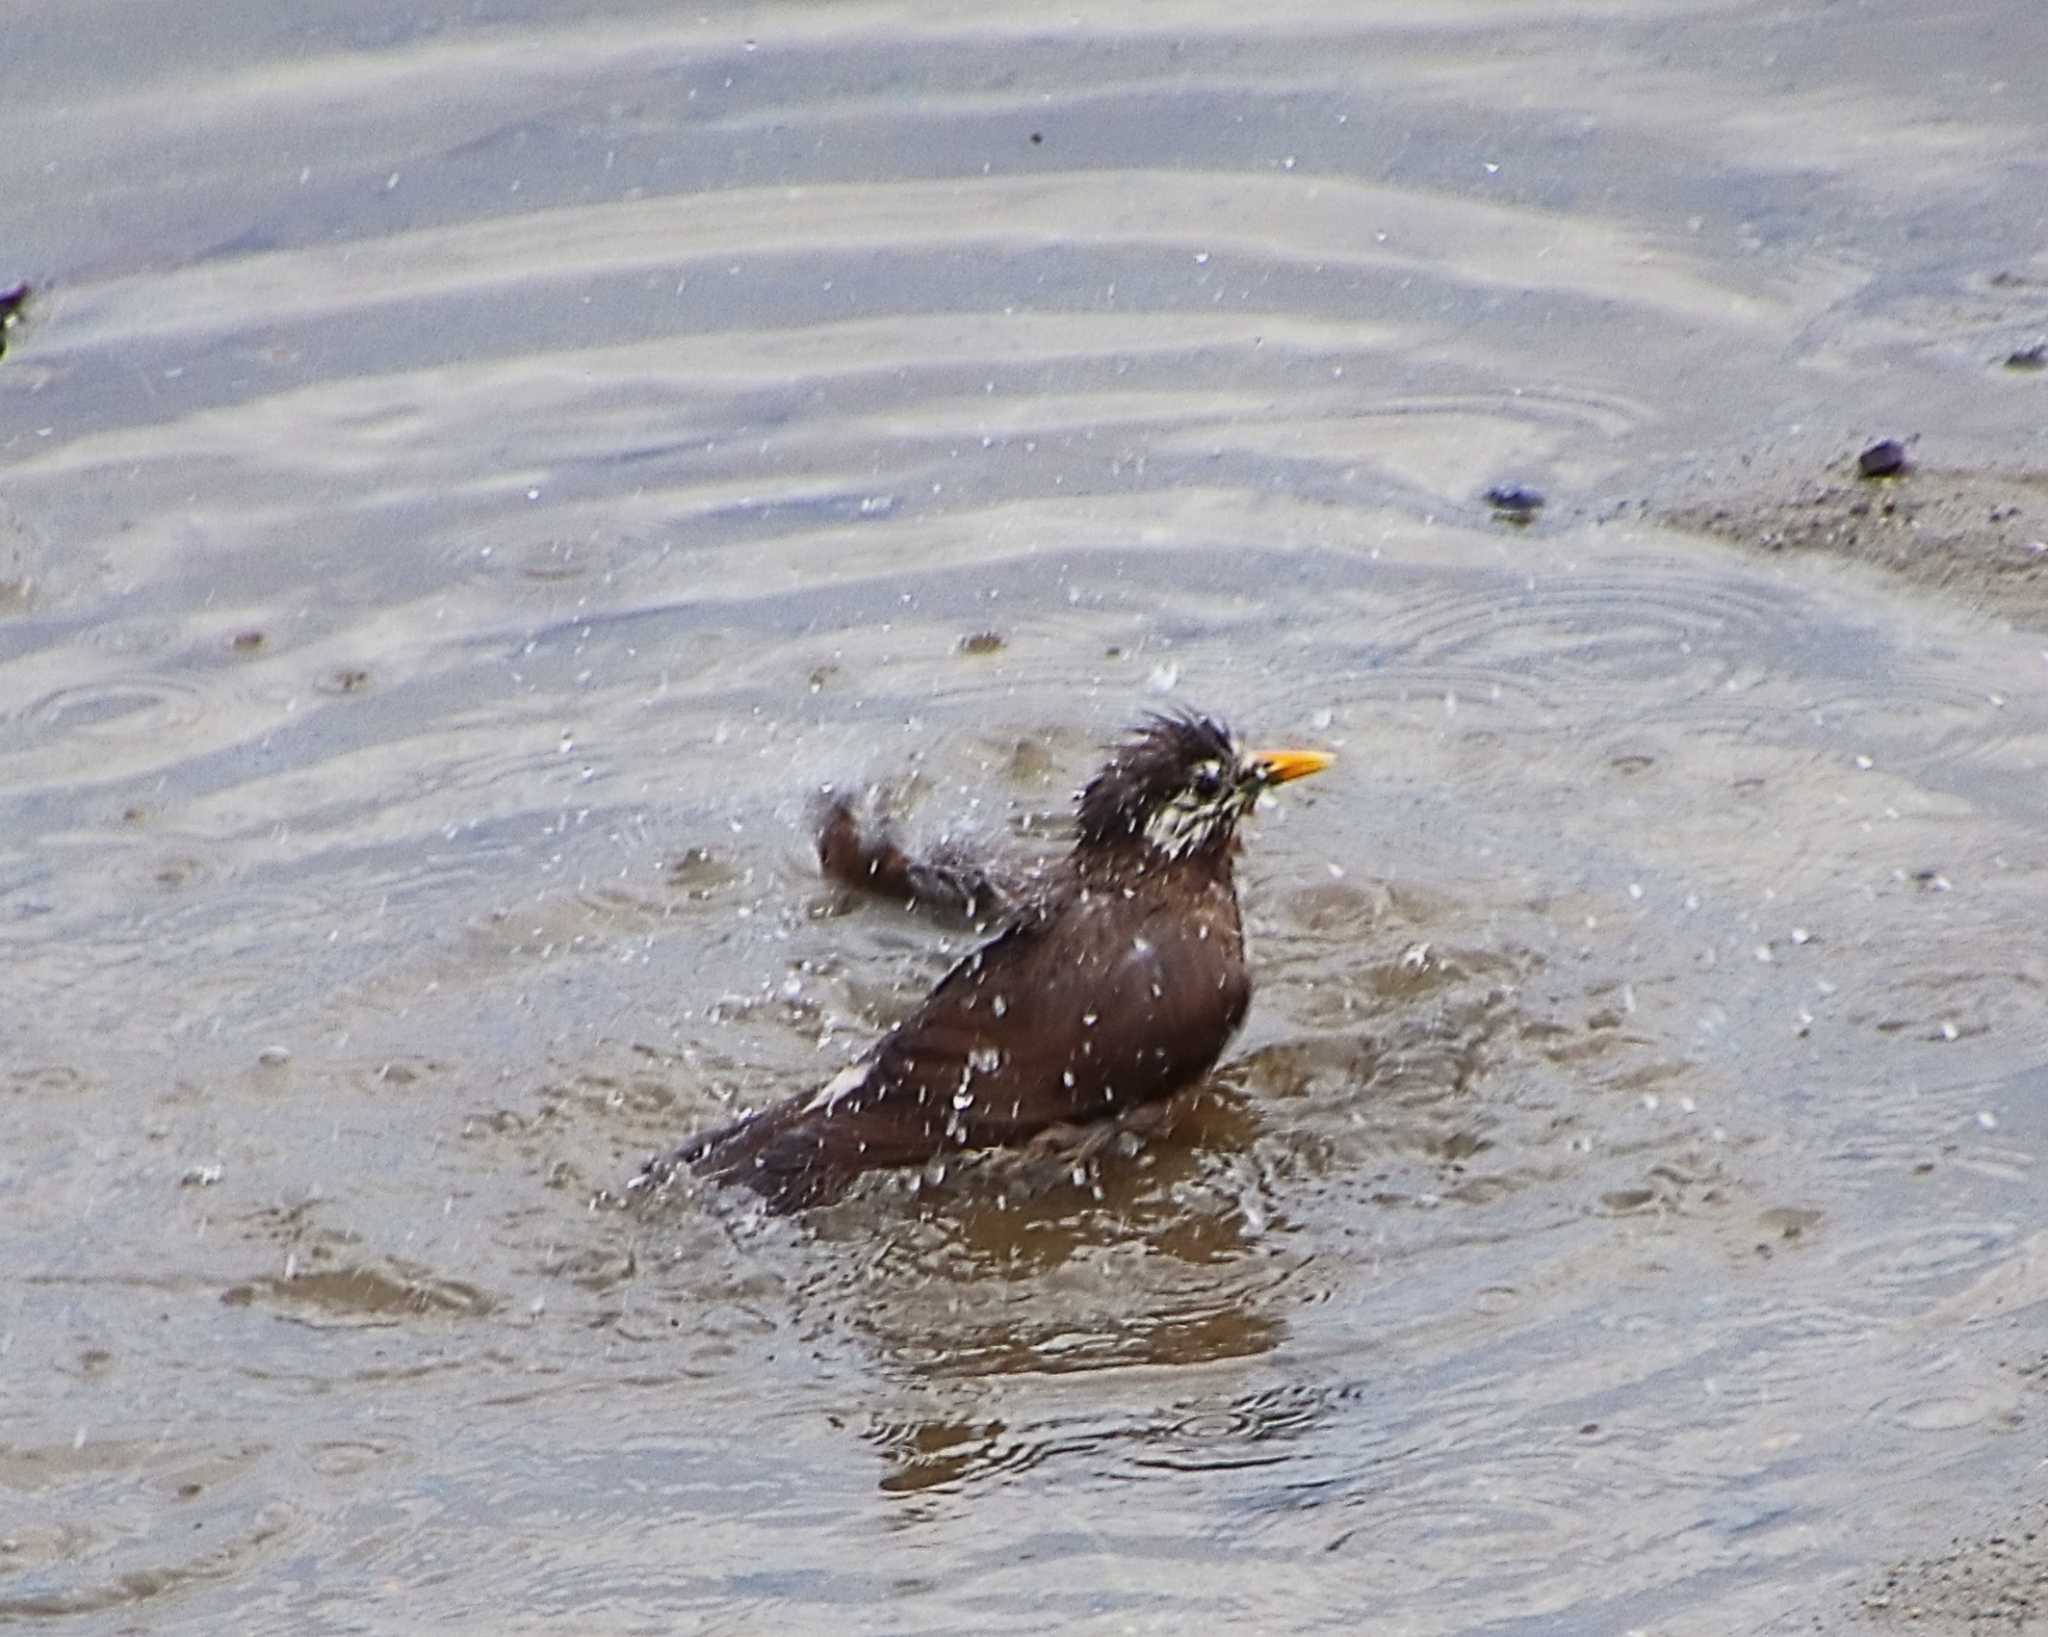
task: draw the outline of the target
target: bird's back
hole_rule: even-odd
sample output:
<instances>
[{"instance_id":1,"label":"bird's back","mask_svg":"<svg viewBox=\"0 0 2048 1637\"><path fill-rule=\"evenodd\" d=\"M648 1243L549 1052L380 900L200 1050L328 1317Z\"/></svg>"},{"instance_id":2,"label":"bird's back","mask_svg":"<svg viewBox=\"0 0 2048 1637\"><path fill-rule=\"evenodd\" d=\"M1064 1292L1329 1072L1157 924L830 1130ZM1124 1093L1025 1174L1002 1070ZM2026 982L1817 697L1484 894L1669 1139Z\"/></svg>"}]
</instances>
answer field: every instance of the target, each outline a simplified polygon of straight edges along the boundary
<instances>
[{"instance_id":1,"label":"bird's back","mask_svg":"<svg viewBox=\"0 0 2048 1637\"><path fill-rule=\"evenodd\" d=\"M680 1156L706 1175L747 1184L780 1208L795 1209L836 1196L863 1169L919 1163L947 1150L1019 1144L1049 1127L1122 1113L1183 1089L1212 1066L1245 1015L1251 988L1227 855L1131 869L1130 861L1075 857L989 942L957 964L922 1004L861 1059L818 1091L786 1101L699 1140Z\"/></svg>"}]
</instances>

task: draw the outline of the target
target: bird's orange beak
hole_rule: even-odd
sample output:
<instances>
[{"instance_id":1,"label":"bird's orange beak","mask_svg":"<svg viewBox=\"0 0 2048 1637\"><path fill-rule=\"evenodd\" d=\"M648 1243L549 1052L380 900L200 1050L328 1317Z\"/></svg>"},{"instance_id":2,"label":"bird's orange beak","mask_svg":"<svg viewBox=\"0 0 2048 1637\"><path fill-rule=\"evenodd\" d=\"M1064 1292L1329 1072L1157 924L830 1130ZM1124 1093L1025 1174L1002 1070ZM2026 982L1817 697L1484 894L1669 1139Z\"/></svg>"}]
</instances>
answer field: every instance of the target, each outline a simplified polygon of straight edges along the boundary
<instances>
[{"instance_id":1,"label":"bird's orange beak","mask_svg":"<svg viewBox=\"0 0 2048 1637\"><path fill-rule=\"evenodd\" d=\"M1330 766L1336 758L1330 754L1312 750L1284 749L1256 752L1252 762L1262 781L1269 785L1276 785L1320 772Z\"/></svg>"}]
</instances>

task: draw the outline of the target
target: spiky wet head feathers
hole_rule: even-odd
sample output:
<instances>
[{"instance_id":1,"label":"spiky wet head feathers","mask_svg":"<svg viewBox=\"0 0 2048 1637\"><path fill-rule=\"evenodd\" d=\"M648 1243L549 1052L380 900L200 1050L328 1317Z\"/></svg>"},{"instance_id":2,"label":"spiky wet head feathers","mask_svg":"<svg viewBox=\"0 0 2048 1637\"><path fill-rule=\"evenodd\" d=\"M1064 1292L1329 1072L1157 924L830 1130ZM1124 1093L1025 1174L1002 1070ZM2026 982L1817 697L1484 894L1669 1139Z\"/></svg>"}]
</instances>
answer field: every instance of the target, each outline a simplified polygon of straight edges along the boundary
<instances>
[{"instance_id":1,"label":"spiky wet head feathers","mask_svg":"<svg viewBox=\"0 0 2048 1637\"><path fill-rule=\"evenodd\" d=\"M1228 844L1239 818L1256 800L1261 785L1229 729L1212 717L1186 712L1151 715L1115 748L1102 771L1079 794L1077 838L1082 846L1103 846L1142 838L1171 857Z\"/></svg>"}]
</instances>

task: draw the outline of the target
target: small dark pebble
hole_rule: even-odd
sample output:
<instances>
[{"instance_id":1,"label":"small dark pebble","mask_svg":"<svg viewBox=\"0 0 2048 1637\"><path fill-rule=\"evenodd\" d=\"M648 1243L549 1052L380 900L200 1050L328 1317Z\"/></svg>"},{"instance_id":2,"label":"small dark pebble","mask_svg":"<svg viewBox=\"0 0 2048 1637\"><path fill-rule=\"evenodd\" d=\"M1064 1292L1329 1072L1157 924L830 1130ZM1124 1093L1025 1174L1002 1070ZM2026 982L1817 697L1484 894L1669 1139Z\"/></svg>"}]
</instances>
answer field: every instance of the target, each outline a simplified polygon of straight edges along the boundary
<instances>
[{"instance_id":1,"label":"small dark pebble","mask_svg":"<svg viewBox=\"0 0 2048 1637\"><path fill-rule=\"evenodd\" d=\"M1872 444L1861 451L1857 459L1858 472L1865 478L1878 478L1892 476L1902 473L1908 465L1906 447L1896 439L1885 439Z\"/></svg>"},{"instance_id":2,"label":"small dark pebble","mask_svg":"<svg viewBox=\"0 0 2048 1637\"><path fill-rule=\"evenodd\" d=\"M0 291L0 358L5 356L7 332L19 322L23 308L31 293L30 287L25 281Z\"/></svg>"},{"instance_id":3,"label":"small dark pebble","mask_svg":"<svg viewBox=\"0 0 2048 1637\"><path fill-rule=\"evenodd\" d=\"M249 629L238 633L232 638L231 647L237 652L247 653L258 651L265 645L266 639L265 635L261 630Z\"/></svg>"},{"instance_id":4,"label":"small dark pebble","mask_svg":"<svg viewBox=\"0 0 2048 1637\"><path fill-rule=\"evenodd\" d=\"M1041 132L1034 131L1030 135L1029 141L1034 145L1041 145L1043 141L1043 136Z\"/></svg>"},{"instance_id":5,"label":"small dark pebble","mask_svg":"<svg viewBox=\"0 0 2048 1637\"><path fill-rule=\"evenodd\" d=\"M1497 511L1512 521L1528 522L1545 503L1545 498L1538 490L1517 484L1500 484L1486 489L1484 497Z\"/></svg>"},{"instance_id":6,"label":"small dark pebble","mask_svg":"<svg viewBox=\"0 0 2048 1637\"><path fill-rule=\"evenodd\" d=\"M964 655L977 656L998 653L1006 647L1006 640L1001 633L991 630L984 630L961 636L956 645L957 651Z\"/></svg>"},{"instance_id":7,"label":"small dark pebble","mask_svg":"<svg viewBox=\"0 0 2048 1637\"><path fill-rule=\"evenodd\" d=\"M2013 350L2005 359L2005 368L2017 371L2037 371L2048 367L2048 342L2038 342L2029 346Z\"/></svg>"}]
</instances>

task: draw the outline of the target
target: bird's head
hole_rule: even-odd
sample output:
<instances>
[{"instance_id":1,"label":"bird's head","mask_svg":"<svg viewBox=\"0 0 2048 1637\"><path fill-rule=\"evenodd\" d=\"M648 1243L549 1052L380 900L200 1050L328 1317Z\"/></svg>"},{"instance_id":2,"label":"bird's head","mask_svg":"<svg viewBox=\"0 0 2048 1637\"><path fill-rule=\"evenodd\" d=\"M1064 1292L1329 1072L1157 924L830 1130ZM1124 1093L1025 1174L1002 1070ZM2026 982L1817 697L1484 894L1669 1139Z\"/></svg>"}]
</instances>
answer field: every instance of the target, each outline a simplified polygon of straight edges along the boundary
<instances>
[{"instance_id":1,"label":"bird's head","mask_svg":"<svg viewBox=\"0 0 2048 1637\"><path fill-rule=\"evenodd\" d=\"M1238 823L1267 788L1325 769L1334 759L1326 753L1302 750L1245 752L1225 726L1213 718L1190 712L1151 715L1112 751L1105 768L1079 793L1078 845L1091 848L1140 840L1169 859L1229 847Z\"/></svg>"}]
</instances>

